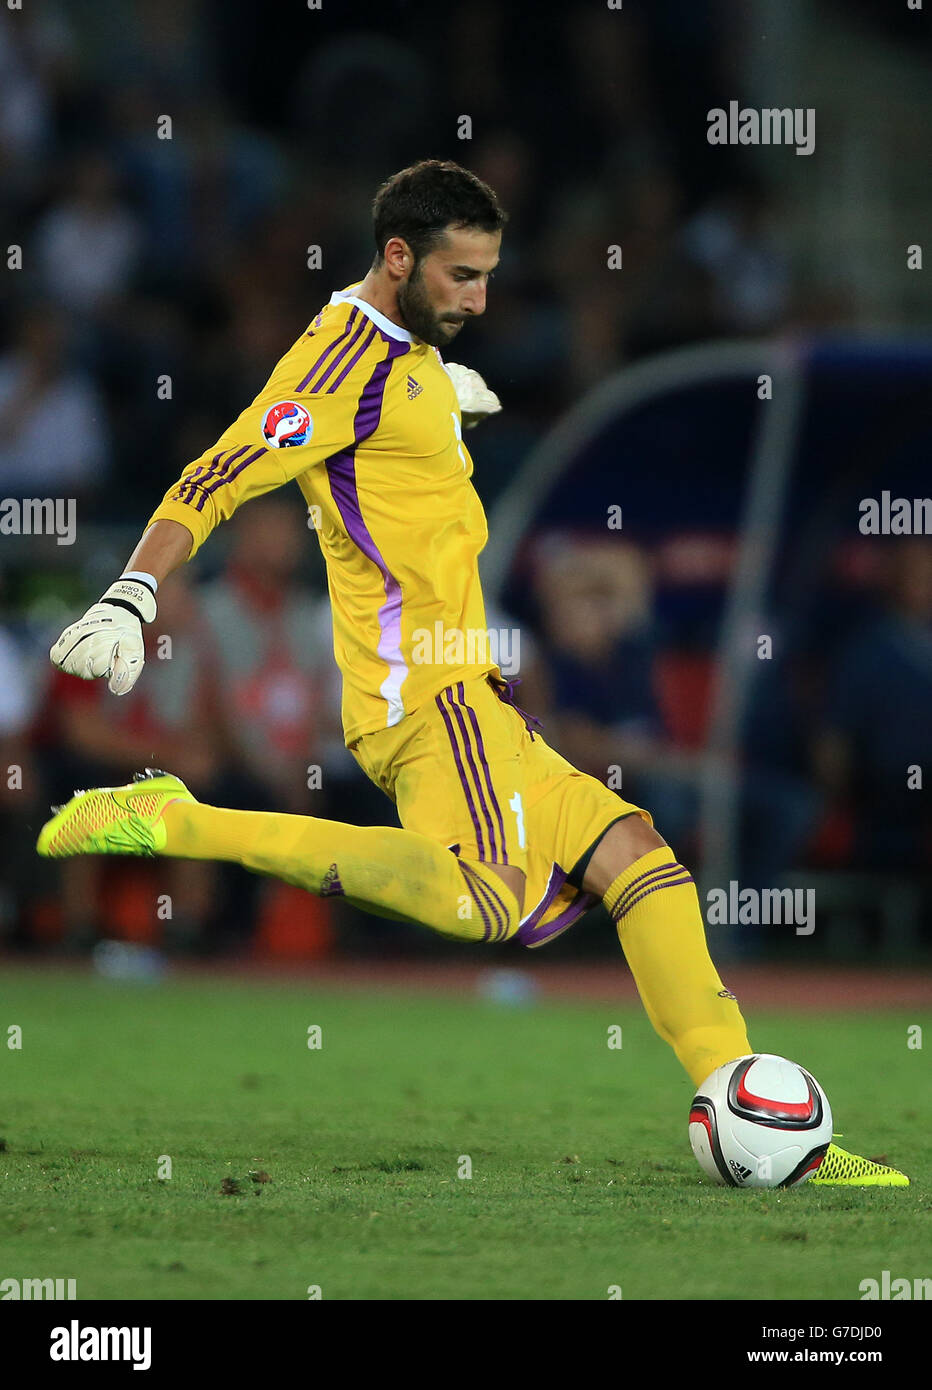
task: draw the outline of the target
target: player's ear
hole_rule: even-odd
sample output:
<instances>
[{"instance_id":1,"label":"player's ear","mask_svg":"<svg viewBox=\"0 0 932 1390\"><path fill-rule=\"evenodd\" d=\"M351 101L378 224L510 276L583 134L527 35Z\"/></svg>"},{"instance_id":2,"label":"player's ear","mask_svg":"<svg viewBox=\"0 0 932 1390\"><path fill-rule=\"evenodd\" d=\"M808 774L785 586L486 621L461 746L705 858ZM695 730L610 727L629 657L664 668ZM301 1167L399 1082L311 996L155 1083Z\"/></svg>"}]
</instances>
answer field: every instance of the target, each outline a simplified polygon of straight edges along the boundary
<instances>
[{"instance_id":1,"label":"player's ear","mask_svg":"<svg viewBox=\"0 0 932 1390\"><path fill-rule=\"evenodd\" d=\"M384 261L390 272L401 279L411 274L415 267L415 258L407 242L401 237L391 237L386 244L383 256Z\"/></svg>"}]
</instances>

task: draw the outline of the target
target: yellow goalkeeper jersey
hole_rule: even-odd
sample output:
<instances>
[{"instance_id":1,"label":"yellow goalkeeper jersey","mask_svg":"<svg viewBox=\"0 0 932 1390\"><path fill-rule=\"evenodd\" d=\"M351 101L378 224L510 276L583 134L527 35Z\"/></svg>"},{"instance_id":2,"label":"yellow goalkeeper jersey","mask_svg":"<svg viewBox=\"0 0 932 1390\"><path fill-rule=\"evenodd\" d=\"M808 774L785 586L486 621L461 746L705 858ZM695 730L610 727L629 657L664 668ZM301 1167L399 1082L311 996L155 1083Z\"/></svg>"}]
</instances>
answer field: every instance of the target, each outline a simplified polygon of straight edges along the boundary
<instances>
[{"instance_id":1,"label":"yellow goalkeeper jersey","mask_svg":"<svg viewBox=\"0 0 932 1390\"><path fill-rule=\"evenodd\" d=\"M454 387L439 353L353 294L359 283L335 293L277 365L259 395L211 448L188 465L150 518L178 521L193 534L192 557L213 529L245 502L296 479L306 500L326 563L334 624L334 653L343 677L343 726L347 745L365 733L396 724L451 683L498 670L490 655L477 558L488 537L484 510L471 482L472 460L462 439L461 414Z\"/></svg>"}]
</instances>

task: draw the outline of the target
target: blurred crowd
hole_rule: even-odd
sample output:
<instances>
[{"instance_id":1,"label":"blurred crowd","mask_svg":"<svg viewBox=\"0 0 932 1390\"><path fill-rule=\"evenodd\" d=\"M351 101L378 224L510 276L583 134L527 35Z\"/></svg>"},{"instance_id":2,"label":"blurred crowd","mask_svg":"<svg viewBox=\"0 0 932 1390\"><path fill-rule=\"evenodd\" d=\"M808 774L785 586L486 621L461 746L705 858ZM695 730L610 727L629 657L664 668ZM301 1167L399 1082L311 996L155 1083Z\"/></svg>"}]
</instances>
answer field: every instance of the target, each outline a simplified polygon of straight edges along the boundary
<instances>
[{"instance_id":1,"label":"blurred crowd","mask_svg":"<svg viewBox=\"0 0 932 1390\"><path fill-rule=\"evenodd\" d=\"M252 502L232 519L226 561L214 577L195 582L185 569L165 584L157 620L147 632L147 667L131 697L115 699L101 682L81 682L44 666L34 681L14 624L0 625L0 932L19 945L90 947L102 935L132 936L195 952L255 949L264 954L307 957L329 952L338 934L344 951L421 950L425 934L361 917L227 865L74 859L52 867L34 855L34 837L50 805L65 801L75 787L117 784L145 765L178 772L201 799L230 807L288 811L368 824L395 824L393 807L366 779L343 747L328 598L304 573L308 534L301 508L278 494ZM739 744L739 872L742 886L779 886L790 869L826 868L909 877L925 872L932 846L932 826L921 775L932 760L932 538L888 540L856 621L828 650L796 653L792 662L762 663ZM658 607L655 557L645 545L603 537L542 533L535 543L533 621L521 624L490 604L489 628L513 629L509 649L519 655L520 704L543 718L545 737L576 765L647 809L683 860L698 866L702 855L700 808L715 671L713 651L682 651L669 643Z\"/></svg>"},{"instance_id":2,"label":"blurred crowd","mask_svg":"<svg viewBox=\"0 0 932 1390\"><path fill-rule=\"evenodd\" d=\"M476 461L488 496L501 479L500 459L532 441L563 408L616 367L651 351L725 335L757 334L815 318L844 319L845 305L825 302L790 274L777 190L762 184L734 149L709 150L705 114L715 91L738 89L720 33L731 3L692 7L663 0L618 22L594 6L537 5L532 25L521 9L484 0L442 7L400 0L397 9L365 0L302 14L300 7L266 7L204 0L44 1L7 16L0 31L0 235L23 254L0 312L0 492L63 490L87 501L97 519L134 520L158 498L168 480L234 419L331 291L364 276L372 256L369 205L379 181L425 155L458 159L491 183L510 217L490 312L462 348L508 401L508 419ZM623 271L606 269L612 246L621 248ZM308 269L310 246L320 247L321 269ZM552 54L560 53L560 82L553 84Z\"/></svg>"},{"instance_id":3,"label":"blurred crowd","mask_svg":"<svg viewBox=\"0 0 932 1390\"><path fill-rule=\"evenodd\" d=\"M419 157L455 158L488 180L511 216L486 318L471 327L461 350L505 400L506 412L470 440L480 493L488 503L560 412L622 364L675 345L847 321L848 305L793 277L778 189L760 182L737 150L709 150L704 114L722 91L740 91L734 47L720 39L741 8L730 0L700 6L657 0L615 25L606 6L400 3L259 7L247 0L46 0L6 15L0 29L0 243L9 250L0 320L0 497L68 496L95 525L137 528L183 467L226 428L331 292L363 276L373 255L368 207L379 181ZM86 944L103 930L197 946L264 940L270 950L329 950L333 923L319 904L225 868L176 862L157 881L170 903L154 922L147 871L73 860L54 884L31 848L48 803L148 764L171 767L201 796L225 805L286 809L370 822L392 817L342 748L327 602L297 493L249 505L205 569L166 585L144 679L130 700L114 701L102 687L51 675L37 642L52 616L29 603L39 562L4 536L0 546L0 936L21 941ZM742 852L752 881L821 855L888 868L919 863L929 839L902 784L904 721L877 717L893 707L910 719L909 761L928 765L932 572L927 542L893 549L875 593L876 617L818 668L772 683L775 717L748 731L742 782ZM541 713L557 746L597 777L622 764L625 797L645 803L684 857L695 849L709 663L677 664L657 619L651 553L641 546L566 538L536 573L537 619L524 635L521 703ZM80 544L82 572L52 579L64 621L93 593L96 577ZM609 247L623 248L623 274L606 270ZM321 247L322 269L308 269L308 247Z\"/></svg>"}]
</instances>

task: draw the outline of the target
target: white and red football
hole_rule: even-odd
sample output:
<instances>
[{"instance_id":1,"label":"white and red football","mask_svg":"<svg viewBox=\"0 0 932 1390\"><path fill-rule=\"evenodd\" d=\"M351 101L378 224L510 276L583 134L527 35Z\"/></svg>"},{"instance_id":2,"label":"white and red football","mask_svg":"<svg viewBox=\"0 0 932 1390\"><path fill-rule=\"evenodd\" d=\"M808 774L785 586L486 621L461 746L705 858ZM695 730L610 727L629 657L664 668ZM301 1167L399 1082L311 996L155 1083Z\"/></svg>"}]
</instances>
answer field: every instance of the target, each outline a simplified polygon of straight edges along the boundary
<instances>
[{"instance_id":1,"label":"white and red football","mask_svg":"<svg viewBox=\"0 0 932 1390\"><path fill-rule=\"evenodd\" d=\"M731 1061L711 1074L696 1091L689 1113L689 1138L693 1152L703 1171L716 1183L730 1186L768 1188L797 1186L807 1181L820 1165L832 1137L832 1116L829 1102L821 1086L805 1069L785 1058L771 1054L756 1054Z\"/></svg>"}]
</instances>

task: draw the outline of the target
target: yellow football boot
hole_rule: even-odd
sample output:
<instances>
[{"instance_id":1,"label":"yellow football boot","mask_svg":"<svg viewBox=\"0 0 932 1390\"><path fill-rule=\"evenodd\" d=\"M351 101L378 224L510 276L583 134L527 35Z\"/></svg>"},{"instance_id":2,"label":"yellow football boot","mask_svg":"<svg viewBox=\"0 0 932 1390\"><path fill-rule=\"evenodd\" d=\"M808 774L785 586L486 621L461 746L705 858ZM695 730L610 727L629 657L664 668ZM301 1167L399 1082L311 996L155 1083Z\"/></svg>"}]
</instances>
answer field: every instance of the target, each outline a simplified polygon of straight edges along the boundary
<instances>
[{"instance_id":1,"label":"yellow football boot","mask_svg":"<svg viewBox=\"0 0 932 1390\"><path fill-rule=\"evenodd\" d=\"M46 822L39 835L36 847L41 857L62 858L83 854L124 854L154 857L166 846L167 834L162 818L165 809L172 801L185 800L194 803L195 799L181 780L174 775L147 768L144 773L138 773L130 785L79 791Z\"/></svg>"}]
</instances>

